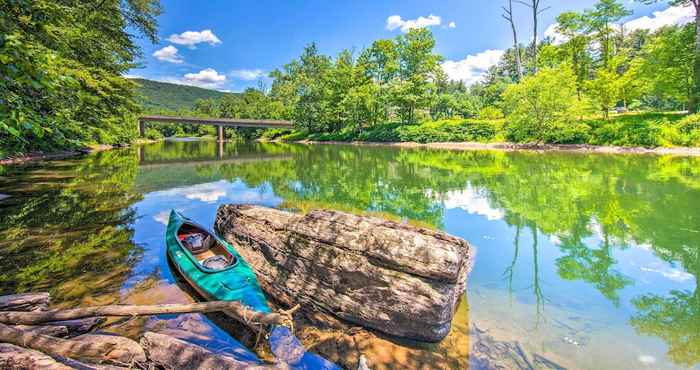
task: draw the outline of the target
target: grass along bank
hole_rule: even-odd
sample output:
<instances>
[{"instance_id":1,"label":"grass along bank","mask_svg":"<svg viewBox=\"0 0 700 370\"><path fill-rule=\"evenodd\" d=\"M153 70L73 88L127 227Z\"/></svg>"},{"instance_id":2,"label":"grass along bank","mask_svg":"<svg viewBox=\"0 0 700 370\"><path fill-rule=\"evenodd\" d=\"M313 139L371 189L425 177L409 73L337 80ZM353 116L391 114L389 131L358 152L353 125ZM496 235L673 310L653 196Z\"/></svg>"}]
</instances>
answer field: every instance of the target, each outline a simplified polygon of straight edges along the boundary
<instances>
[{"instance_id":1,"label":"grass along bank","mask_svg":"<svg viewBox=\"0 0 700 370\"><path fill-rule=\"evenodd\" d=\"M263 133L260 140L295 141L318 141L400 143L496 143L527 144L519 146L524 148L533 144L570 144L607 147L640 147L645 148L700 147L700 115L687 115L680 113L628 113L611 115L609 119L591 118L580 120L578 125L548 131L541 141L528 141L518 140L517 131L504 119L483 120L479 119L460 119L429 121L411 125L396 123L380 124L365 130L346 130L335 133L311 133L299 130L269 130Z\"/></svg>"}]
</instances>

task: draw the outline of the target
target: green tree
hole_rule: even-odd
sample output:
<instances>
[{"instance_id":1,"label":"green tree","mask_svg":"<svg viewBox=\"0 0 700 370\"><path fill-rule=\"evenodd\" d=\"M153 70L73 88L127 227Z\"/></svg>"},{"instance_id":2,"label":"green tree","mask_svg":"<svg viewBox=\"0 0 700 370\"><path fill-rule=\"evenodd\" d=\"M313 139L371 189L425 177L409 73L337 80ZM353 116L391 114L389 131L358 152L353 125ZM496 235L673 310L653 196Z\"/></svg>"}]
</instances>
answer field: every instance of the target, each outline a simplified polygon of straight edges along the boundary
<instances>
[{"instance_id":1,"label":"green tree","mask_svg":"<svg viewBox=\"0 0 700 370\"><path fill-rule=\"evenodd\" d=\"M133 97L134 84L121 76L133 66L139 51L131 38L134 33L144 35L153 41L157 41L155 17L161 12L158 0L107 0L98 2L83 0L15 0L0 2L0 76L0 142L4 143L0 151L16 151L73 147L92 142L111 143L128 141L135 133L135 122L132 118L137 109Z\"/></svg>"},{"instance_id":2,"label":"green tree","mask_svg":"<svg viewBox=\"0 0 700 370\"><path fill-rule=\"evenodd\" d=\"M398 109L398 113L403 123L411 123L416 121L416 109L428 109L437 92L437 87L435 82L443 78L440 63L442 57L433 53L435 40L431 32L424 28L410 30L407 34L397 37L396 42L399 61L398 80L395 80L391 89L394 101Z\"/></svg>"},{"instance_id":3,"label":"green tree","mask_svg":"<svg viewBox=\"0 0 700 370\"><path fill-rule=\"evenodd\" d=\"M537 75L526 77L518 84L508 86L504 94L504 106L509 107L506 118L506 136L511 140L520 142L533 141L537 143L548 142L560 142L568 140L567 131L575 129L578 124L584 108L583 103L578 100L576 89L576 81L570 67L562 67L558 68L542 68Z\"/></svg>"},{"instance_id":4,"label":"green tree","mask_svg":"<svg viewBox=\"0 0 700 370\"><path fill-rule=\"evenodd\" d=\"M577 92L580 100L582 93L584 82L588 79L591 61L588 52L588 47L591 40L586 33L586 22L585 18L582 14L574 12L563 12L557 18L557 31L565 37L566 41L562 46L567 52L571 67L576 79Z\"/></svg>"},{"instance_id":5,"label":"green tree","mask_svg":"<svg viewBox=\"0 0 700 370\"><path fill-rule=\"evenodd\" d=\"M674 6L688 6L692 5L695 11L695 21L694 25L695 31L695 38L693 44L694 53L693 60L693 82L691 90L688 109L692 113L697 113L700 102L700 0L668 0L669 5ZM646 4L658 2L660 0L640 0Z\"/></svg>"},{"instance_id":6,"label":"green tree","mask_svg":"<svg viewBox=\"0 0 700 370\"><path fill-rule=\"evenodd\" d=\"M691 103L695 76L693 68L695 53L693 42L696 33L694 25L687 25L682 27L676 26L663 28L651 37L641 50L638 62L640 71L639 76L646 84L648 88L648 93L660 99L683 102L684 106L688 107Z\"/></svg>"},{"instance_id":7,"label":"green tree","mask_svg":"<svg viewBox=\"0 0 700 370\"><path fill-rule=\"evenodd\" d=\"M612 58L616 55L615 42L615 31L614 27L622 18L632 13L616 0L601 0L591 9L587 9L584 13L584 21L588 25L588 30L600 45L600 54L599 58L603 67L608 68Z\"/></svg>"}]
</instances>

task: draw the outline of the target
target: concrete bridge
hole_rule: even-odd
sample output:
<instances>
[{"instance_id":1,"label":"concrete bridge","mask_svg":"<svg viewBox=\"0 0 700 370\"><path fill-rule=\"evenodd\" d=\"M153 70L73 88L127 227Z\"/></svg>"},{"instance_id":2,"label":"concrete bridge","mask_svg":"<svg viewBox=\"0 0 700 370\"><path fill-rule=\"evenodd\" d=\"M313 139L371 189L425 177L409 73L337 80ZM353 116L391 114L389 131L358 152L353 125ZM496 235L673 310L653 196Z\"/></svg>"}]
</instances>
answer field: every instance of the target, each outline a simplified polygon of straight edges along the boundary
<instances>
[{"instance_id":1,"label":"concrete bridge","mask_svg":"<svg viewBox=\"0 0 700 370\"><path fill-rule=\"evenodd\" d=\"M217 127L217 141L225 141L224 127L243 128L293 128L293 124L291 121L279 120L263 120L241 119L209 118L181 117L149 115L139 117L139 131L142 138L145 134L145 126L146 122L151 122L165 124L182 124L205 125L211 125Z\"/></svg>"}]
</instances>

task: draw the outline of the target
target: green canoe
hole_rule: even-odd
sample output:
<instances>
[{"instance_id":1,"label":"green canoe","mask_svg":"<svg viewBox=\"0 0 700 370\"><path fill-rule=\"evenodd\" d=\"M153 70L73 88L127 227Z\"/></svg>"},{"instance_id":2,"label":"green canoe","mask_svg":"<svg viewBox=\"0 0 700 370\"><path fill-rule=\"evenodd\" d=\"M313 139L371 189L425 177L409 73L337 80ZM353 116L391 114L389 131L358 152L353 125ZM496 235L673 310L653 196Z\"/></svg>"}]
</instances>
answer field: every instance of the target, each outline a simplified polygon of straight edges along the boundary
<instances>
[{"instance_id":1,"label":"green canoe","mask_svg":"<svg viewBox=\"0 0 700 370\"><path fill-rule=\"evenodd\" d=\"M238 301L260 312L269 313L271 310L251 268L232 246L211 232L172 209L166 233L167 254L179 272L198 293L208 300ZM272 352L292 370L341 370L338 366L320 356L306 351L301 343L286 326L275 326L271 328L268 340Z\"/></svg>"},{"instance_id":2,"label":"green canoe","mask_svg":"<svg viewBox=\"0 0 700 370\"><path fill-rule=\"evenodd\" d=\"M271 312L264 295L251 268L232 246L212 232L190 220L173 209L170 215L166 236L167 254L183 278L207 300L238 301L260 312Z\"/></svg>"}]
</instances>

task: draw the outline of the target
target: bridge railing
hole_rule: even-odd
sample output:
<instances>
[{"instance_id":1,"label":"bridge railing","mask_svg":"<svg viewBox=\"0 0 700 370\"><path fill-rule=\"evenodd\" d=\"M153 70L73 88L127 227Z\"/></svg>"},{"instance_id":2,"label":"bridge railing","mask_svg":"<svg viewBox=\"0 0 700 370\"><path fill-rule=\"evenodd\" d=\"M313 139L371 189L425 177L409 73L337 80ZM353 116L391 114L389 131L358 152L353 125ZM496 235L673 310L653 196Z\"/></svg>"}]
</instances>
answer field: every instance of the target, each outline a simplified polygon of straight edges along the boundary
<instances>
[{"instance_id":1,"label":"bridge railing","mask_svg":"<svg viewBox=\"0 0 700 370\"><path fill-rule=\"evenodd\" d=\"M225 139L224 134L224 127L246 128L293 128L293 122L284 120L266 120L244 119L211 118L189 117L165 116L153 115L139 116L139 133L142 138L145 134L145 123L150 122L164 124L182 124L205 125L217 126L218 141L222 141Z\"/></svg>"}]
</instances>

